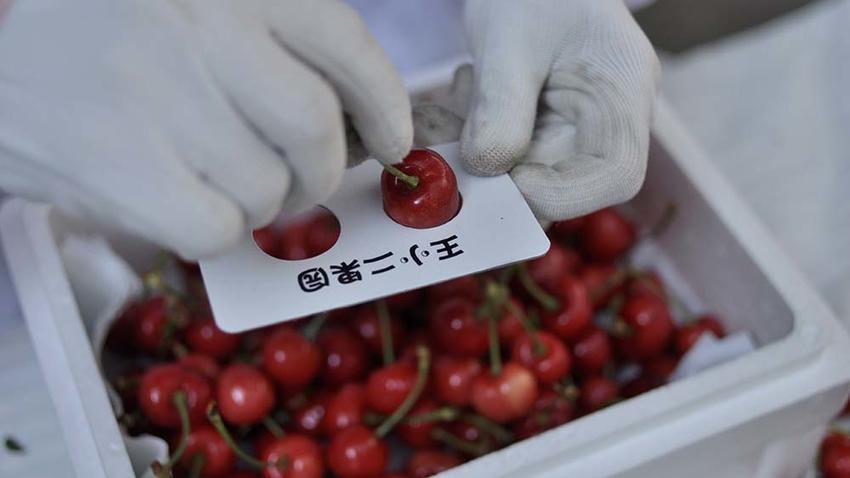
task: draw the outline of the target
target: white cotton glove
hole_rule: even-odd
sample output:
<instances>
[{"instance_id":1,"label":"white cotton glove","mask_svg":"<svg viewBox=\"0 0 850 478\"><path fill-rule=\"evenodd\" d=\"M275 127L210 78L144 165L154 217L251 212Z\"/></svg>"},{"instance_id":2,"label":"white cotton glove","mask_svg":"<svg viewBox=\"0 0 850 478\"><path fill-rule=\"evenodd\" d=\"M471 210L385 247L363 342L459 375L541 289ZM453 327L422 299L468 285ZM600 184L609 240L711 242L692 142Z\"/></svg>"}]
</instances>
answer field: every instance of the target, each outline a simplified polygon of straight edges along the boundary
<instances>
[{"instance_id":1,"label":"white cotton glove","mask_svg":"<svg viewBox=\"0 0 850 478\"><path fill-rule=\"evenodd\" d=\"M468 0L465 15L474 61L474 76L468 69L457 72L459 96L469 95L471 100L462 137L462 152L466 167L475 174L498 175L509 171L536 215L545 221L569 218L630 199L641 187L645 173L651 120L659 72L658 61L654 51L621 0Z\"/></svg>"},{"instance_id":2,"label":"white cotton glove","mask_svg":"<svg viewBox=\"0 0 850 478\"><path fill-rule=\"evenodd\" d=\"M338 185L347 161L342 109L349 114L368 151L383 162L398 162L409 151L412 140L410 104L401 80L353 10L336 0L16 0L0 23L0 190L53 203L67 211L118 224L176 251L187 260L220 253L236 242L245 230L268 223L281 208L293 212L326 199Z\"/></svg>"}]
</instances>

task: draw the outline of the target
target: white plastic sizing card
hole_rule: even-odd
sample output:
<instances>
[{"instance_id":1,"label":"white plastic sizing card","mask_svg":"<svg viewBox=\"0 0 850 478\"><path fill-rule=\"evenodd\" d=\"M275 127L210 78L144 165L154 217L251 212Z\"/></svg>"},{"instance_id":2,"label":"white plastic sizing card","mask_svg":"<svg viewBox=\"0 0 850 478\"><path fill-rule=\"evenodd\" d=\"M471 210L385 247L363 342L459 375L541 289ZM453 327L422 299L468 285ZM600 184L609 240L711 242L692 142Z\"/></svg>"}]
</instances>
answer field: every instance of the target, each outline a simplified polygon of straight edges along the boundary
<instances>
[{"instance_id":1,"label":"white plastic sizing card","mask_svg":"<svg viewBox=\"0 0 850 478\"><path fill-rule=\"evenodd\" d=\"M201 268L217 324L226 331L235 332L256 328L333 309L356 304L539 256L549 249L549 240L508 175L486 178L476 177L465 172L459 162L459 149L457 143L433 146L455 170L463 205L457 216L446 224L431 229L414 229L399 225L387 216L383 209L380 185L381 165L373 159L347 171L340 189L323 205L337 216L341 229L339 238L331 249L313 258L296 261L280 260L267 255L255 243L249 233L231 253L201 263Z\"/></svg>"}]
</instances>

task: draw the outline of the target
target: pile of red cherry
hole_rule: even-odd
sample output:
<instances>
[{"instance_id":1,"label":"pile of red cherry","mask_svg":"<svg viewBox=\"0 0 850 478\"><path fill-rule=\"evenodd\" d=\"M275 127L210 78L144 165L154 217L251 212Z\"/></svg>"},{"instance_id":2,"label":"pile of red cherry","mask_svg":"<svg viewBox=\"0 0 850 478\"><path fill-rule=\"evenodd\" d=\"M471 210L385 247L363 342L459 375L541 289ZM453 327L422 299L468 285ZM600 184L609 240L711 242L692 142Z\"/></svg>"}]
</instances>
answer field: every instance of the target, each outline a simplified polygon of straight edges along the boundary
<instances>
[{"instance_id":1,"label":"pile of red cherry","mask_svg":"<svg viewBox=\"0 0 850 478\"><path fill-rule=\"evenodd\" d=\"M400 294L385 299L241 334L228 334L215 327L196 266L175 262L184 278L179 288L166 282L160 266L145 276L147 295L129 306L114 323L105 352L107 375L122 397L125 412L119 419L131 434L151 433L171 443L171 459L151 465L159 476L320 478L329 474L343 478L429 476L664 384L682 356L705 332L724 336L723 326L712 316L693 317L674 324L670 308L678 307L655 272L631 268L623 257L639 238L635 226L611 208L581 218L554 224L549 232L553 243L547 255L529 262ZM320 220L297 235L305 242L287 245L293 250L310 249L309 238L324 237ZM622 371L627 368L638 372L625 379Z\"/></svg>"}]
</instances>

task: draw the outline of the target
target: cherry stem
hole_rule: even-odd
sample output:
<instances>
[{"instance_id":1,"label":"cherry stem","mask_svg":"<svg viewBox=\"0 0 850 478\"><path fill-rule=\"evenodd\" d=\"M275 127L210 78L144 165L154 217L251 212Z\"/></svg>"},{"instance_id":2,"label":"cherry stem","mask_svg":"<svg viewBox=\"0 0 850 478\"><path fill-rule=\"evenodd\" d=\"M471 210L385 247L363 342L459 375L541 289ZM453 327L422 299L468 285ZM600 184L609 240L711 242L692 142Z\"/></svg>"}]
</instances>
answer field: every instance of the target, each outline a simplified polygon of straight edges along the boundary
<instances>
[{"instance_id":1,"label":"cherry stem","mask_svg":"<svg viewBox=\"0 0 850 478\"><path fill-rule=\"evenodd\" d=\"M484 442L474 442L462 439L443 429L439 428L436 428L431 431L431 437L435 440L453 449L475 457L478 457L488 453L490 451Z\"/></svg>"},{"instance_id":2,"label":"cherry stem","mask_svg":"<svg viewBox=\"0 0 850 478\"><path fill-rule=\"evenodd\" d=\"M621 286L629 274L624 269L617 269L602 285L602 286L590 292L591 298L594 302L605 296L617 288Z\"/></svg>"},{"instance_id":3,"label":"cherry stem","mask_svg":"<svg viewBox=\"0 0 850 478\"><path fill-rule=\"evenodd\" d=\"M174 343L172 346L172 352L175 357L179 359L189 354L189 352L186 346L180 343Z\"/></svg>"},{"instance_id":4,"label":"cherry stem","mask_svg":"<svg viewBox=\"0 0 850 478\"><path fill-rule=\"evenodd\" d=\"M177 447L167 463L164 465L165 471L171 470L177 464L184 454L188 441L190 433L190 418L188 412L187 396L185 392L181 390L174 393L172 400L175 407L177 409L181 424L181 436Z\"/></svg>"},{"instance_id":5,"label":"cherry stem","mask_svg":"<svg viewBox=\"0 0 850 478\"><path fill-rule=\"evenodd\" d=\"M502 285L507 286L510 282L514 275L516 271L516 267L506 267L500 272L498 281Z\"/></svg>"},{"instance_id":6,"label":"cherry stem","mask_svg":"<svg viewBox=\"0 0 850 478\"><path fill-rule=\"evenodd\" d=\"M192 458L191 468L189 473L188 478L201 478L201 474L203 470L206 460L203 454L197 452Z\"/></svg>"},{"instance_id":7,"label":"cherry stem","mask_svg":"<svg viewBox=\"0 0 850 478\"><path fill-rule=\"evenodd\" d=\"M396 167L392 165L387 165L383 165L385 170L412 189L415 189L419 184L419 178L413 175L409 175L403 172Z\"/></svg>"},{"instance_id":8,"label":"cherry stem","mask_svg":"<svg viewBox=\"0 0 850 478\"><path fill-rule=\"evenodd\" d=\"M627 338L632 336L634 332L633 328L619 317L618 319L614 320L608 330L609 333L616 338Z\"/></svg>"},{"instance_id":9,"label":"cherry stem","mask_svg":"<svg viewBox=\"0 0 850 478\"><path fill-rule=\"evenodd\" d=\"M312 342L315 342L319 332L324 324L327 320L329 316L328 312L323 312L313 317L307 325L303 328L302 333L306 339Z\"/></svg>"},{"instance_id":10,"label":"cherry stem","mask_svg":"<svg viewBox=\"0 0 850 478\"><path fill-rule=\"evenodd\" d=\"M559 307L559 301L554 297L540 287L530 276L525 263L522 263L516 266L519 274L519 278L521 283L526 290L545 310L552 312L556 311Z\"/></svg>"},{"instance_id":11,"label":"cherry stem","mask_svg":"<svg viewBox=\"0 0 850 478\"><path fill-rule=\"evenodd\" d=\"M500 443L508 443L513 440L513 436L510 431L498 424L480 415L469 412L463 414L461 418L465 421L492 436Z\"/></svg>"},{"instance_id":12,"label":"cherry stem","mask_svg":"<svg viewBox=\"0 0 850 478\"><path fill-rule=\"evenodd\" d=\"M207 418L231 450L240 458L252 467L261 470L267 467L273 467L282 468L286 466L286 459L280 459L275 462L267 462L260 460L244 451L236 442L224 423L217 406L216 402L210 402L206 410Z\"/></svg>"},{"instance_id":13,"label":"cherry stem","mask_svg":"<svg viewBox=\"0 0 850 478\"><path fill-rule=\"evenodd\" d=\"M278 422L272 417L267 415L268 416L263 417L262 422L267 431L271 434L276 438L280 438L284 436L285 432Z\"/></svg>"},{"instance_id":14,"label":"cherry stem","mask_svg":"<svg viewBox=\"0 0 850 478\"><path fill-rule=\"evenodd\" d=\"M578 400L580 391L571 378L567 377L564 381L553 384L553 390L563 397L565 399L570 402L574 402Z\"/></svg>"},{"instance_id":15,"label":"cherry stem","mask_svg":"<svg viewBox=\"0 0 850 478\"><path fill-rule=\"evenodd\" d=\"M622 294L618 294L611 298L605 310L606 314L616 317L619 313L619 312L622 307L624 302L624 298Z\"/></svg>"},{"instance_id":16,"label":"cherry stem","mask_svg":"<svg viewBox=\"0 0 850 478\"><path fill-rule=\"evenodd\" d=\"M508 309L519 321L525 330L530 336L532 340L533 353L537 357L543 357L548 351L540 339L536 328L517 305L509 300L504 304Z\"/></svg>"},{"instance_id":17,"label":"cherry stem","mask_svg":"<svg viewBox=\"0 0 850 478\"><path fill-rule=\"evenodd\" d=\"M384 366L389 365L395 362L393 341L390 322L390 315L387 304L385 300L378 300L376 304L380 332L382 344L382 354Z\"/></svg>"},{"instance_id":18,"label":"cherry stem","mask_svg":"<svg viewBox=\"0 0 850 478\"><path fill-rule=\"evenodd\" d=\"M498 376L502 370L502 364L500 350L500 346L497 327L497 320L494 314L490 313L487 318L488 322L489 355L490 361L490 373L494 376Z\"/></svg>"},{"instance_id":19,"label":"cherry stem","mask_svg":"<svg viewBox=\"0 0 850 478\"><path fill-rule=\"evenodd\" d=\"M374 432L380 438L385 437L393 428L398 423L406 416L418 400L425 387L427 381L430 364L430 352L428 348L424 346L419 346L416 350L418 376L415 383L403 402Z\"/></svg>"},{"instance_id":20,"label":"cherry stem","mask_svg":"<svg viewBox=\"0 0 850 478\"><path fill-rule=\"evenodd\" d=\"M413 415L405 419L404 423L411 425L417 425L435 422L448 422L456 420L460 414L459 408L451 407L442 407L438 409Z\"/></svg>"}]
</instances>

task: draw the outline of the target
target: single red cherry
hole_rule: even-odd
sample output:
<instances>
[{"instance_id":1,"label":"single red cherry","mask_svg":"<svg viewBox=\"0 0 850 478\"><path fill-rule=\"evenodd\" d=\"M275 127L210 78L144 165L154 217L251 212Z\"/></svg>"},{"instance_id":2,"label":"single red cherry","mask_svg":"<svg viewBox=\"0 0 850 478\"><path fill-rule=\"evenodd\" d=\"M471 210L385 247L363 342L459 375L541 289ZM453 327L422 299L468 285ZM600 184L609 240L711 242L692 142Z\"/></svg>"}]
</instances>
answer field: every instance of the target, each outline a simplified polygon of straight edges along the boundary
<instances>
[{"instance_id":1,"label":"single red cherry","mask_svg":"<svg viewBox=\"0 0 850 478\"><path fill-rule=\"evenodd\" d=\"M633 224L626 220L624 216L612 208L606 208L586 216L580 231L580 239L581 247L585 254L598 261L614 261L626 252L634 243L636 239L636 230Z\"/></svg>"},{"instance_id":2,"label":"single red cherry","mask_svg":"<svg viewBox=\"0 0 850 478\"><path fill-rule=\"evenodd\" d=\"M478 357L486 353L489 348L489 342L486 322L478 317L476 304L464 298L455 297L447 299L436 305L429 315L429 329L441 350L453 355L468 357Z\"/></svg>"},{"instance_id":3,"label":"single red cherry","mask_svg":"<svg viewBox=\"0 0 850 478\"><path fill-rule=\"evenodd\" d=\"M210 387L206 379L194 371L175 364L165 364L151 367L143 375L138 391L138 401L142 410L152 423L160 427L174 428L181 425L178 409L175 405L175 393L184 392L189 417L192 424L204 423L205 419L205 409L211 397Z\"/></svg>"},{"instance_id":4,"label":"single red cherry","mask_svg":"<svg viewBox=\"0 0 850 478\"><path fill-rule=\"evenodd\" d=\"M822 452L833 446L845 446L850 447L850 436L842 430L834 429L827 434L822 440L820 446L820 451Z\"/></svg>"},{"instance_id":5,"label":"single red cherry","mask_svg":"<svg viewBox=\"0 0 850 478\"><path fill-rule=\"evenodd\" d=\"M581 217L556 222L551 225L549 231L550 236L563 243L570 243L574 241L579 233L585 221L585 216L580 216Z\"/></svg>"},{"instance_id":6,"label":"single red cherry","mask_svg":"<svg viewBox=\"0 0 850 478\"><path fill-rule=\"evenodd\" d=\"M624 278L623 274L619 273L617 267L611 264L588 264L581 268L578 274L578 278L584 283L594 307L600 308L605 306L616 293L621 289Z\"/></svg>"},{"instance_id":7,"label":"single red cherry","mask_svg":"<svg viewBox=\"0 0 850 478\"><path fill-rule=\"evenodd\" d=\"M471 404L478 413L496 422L503 423L526 415L532 407L538 395L537 381L533 373L526 368L514 362L507 362L498 375L494 375L490 372L483 373L477 377L473 383Z\"/></svg>"},{"instance_id":8,"label":"single red cherry","mask_svg":"<svg viewBox=\"0 0 850 478\"><path fill-rule=\"evenodd\" d=\"M587 289L584 283L573 276L568 275L562 278L561 285L557 294L560 304L558 310L545 313L542 318L544 328L565 340L575 340L591 323L593 309Z\"/></svg>"},{"instance_id":9,"label":"single red cherry","mask_svg":"<svg viewBox=\"0 0 850 478\"><path fill-rule=\"evenodd\" d=\"M326 408L331 397L330 393L324 392L320 392L305 404L294 411L293 417L292 421L296 430L307 435L316 437L322 433L322 425L325 418Z\"/></svg>"},{"instance_id":10,"label":"single red cherry","mask_svg":"<svg viewBox=\"0 0 850 478\"><path fill-rule=\"evenodd\" d=\"M320 478L324 477L325 469L321 447L312 439L306 436L298 434L289 434L276 439L265 447L264 452L260 455L262 460L267 463L282 463L282 466L266 466L263 470L263 478Z\"/></svg>"},{"instance_id":11,"label":"single red cherry","mask_svg":"<svg viewBox=\"0 0 850 478\"><path fill-rule=\"evenodd\" d=\"M396 222L405 226L420 229L435 227L447 223L456 215L460 208L460 196L455 175L448 163L437 153L431 150L413 150L402 162L393 166L403 174L417 178L417 185L412 185L385 170L382 175L381 184L385 212Z\"/></svg>"},{"instance_id":12,"label":"single red cherry","mask_svg":"<svg viewBox=\"0 0 850 478\"><path fill-rule=\"evenodd\" d=\"M181 467L187 470L191 468L196 456L200 455L203 459L203 466L200 474L205 477L214 478L223 477L233 470L236 462L236 457L233 451L215 429L207 423L192 429L188 437L185 450L180 460ZM174 447L179 442L180 437L176 436L172 441Z\"/></svg>"},{"instance_id":13,"label":"single red cherry","mask_svg":"<svg viewBox=\"0 0 850 478\"><path fill-rule=\"evenodd\" d=\"M434 446L435 442L430 434L439 423L433 420L415 421L416 417L423 417L440 409L439 404L435 401L426 398L422 400L413 407L406 417L414 422L406 421L399 423L395 430L399 437L412 447L419 448L424 448Z\"/></svg>"},{"instance_id":14,"label":"single red cherry","mask_svg":"<svg viewBox=\"0 0 850 478\"><path fill-rule=\"evenodd\" d=\"M218 376L220 372L220 368L217 362L212 358L206 355L194 353L182 356L177 361L177 363L185 368L193 370L210 380L215 380Z\"/></svg>"},{"instance_id":15,"label":"single red cherry","mask_svg":"<svg viewBox=\"0 0 850 478\"><path fill-rule=\"evenodd\" d=\"M508 346L519 336L524 333L525 329L520 318L515 315L514 310L518 310L525 314L523 303L516 299L510 296L509 300L511 307L506 306L502 308L501 316L498 323L498 332L500 344Z\"/></svg>"},{"instance_id":16,"label":"single red cherry","mask_svg":"<svg viewBox=\"0 0 850 478\"><path fill-rule=\"evenodd\" d=\"M383 341L380 326L380 322L376 304L371 303L357 308L350 323L352 330L361 338L368 348L373 354L380 355L383 349ZM397 350L403 341L404 330L398 317L391 312L389 321L391 337L393 346Z\"/></svg>"},{"instance_id":17,"label":"single red cherry","mask_svg":"<svg viewBox=\"0 0 850 478\"><path fill-rule=\"evenodd\" d=\"M448 356L440 356L435 359L432 374L433 391L439 400L450 405L465 406L470 403L472 395L472 385L475 380L482 372L482 365L478 360L470 358L460 358Z\"/></svg>"},{"instance_id":18,"label":"single red cherry","mask_svg":"<svg viewBox=\"0 0 850 478\"><path fill-rule=\"evenodd\" d=\"M579 391L579 401L581 408L584 413L590 413L601 409L614 403L618 398L620 393L618 384L612 380L601 376L597 376L586 379L582 384Z\"/></svg>"},{"instance_id":19,"label":"single red cherry","mask_svg":"<svg viewBox=\"0 0 850 478\"><path fill-rule=\"evenodd\" d=\"M239 334L233 334L225 332L218 327L212 318L207 317L194 320L188 325L184 334L184 339L188 348L194 352L204 354L217 359L222 359L231 356L240 345L241 339Z\"/></svg>"},{"instance_id":20,"label":"single red cherry","mask_svg":"<svg viewBox=\"0 0 850 478\"><path fill-rule=\"evenodd\" d=\"M575 366L578 372L585 376L596 375L601 373L605 366L612 362L613 354L613 349L610 338L606 332L595 326L591 326L582 333L573 343L571 348Z\"/></svg>"},{"instance_id":21,"label":"single red cherry","mask_svg":"<svg viewBox=\"0 0 850 478\"><path fill-rule=\"evenodd\" d=\"M567 246L563 246L553 242L546 254L538 258L532 260L526 263L528 273L532 280L544 289L552 293L557 293L565 275L577 272L581 264L581 258L577 252Z\"/></svg>"},{"instance_id":22,"label":"single red cherry","mask_svg":"<svg viewBox=\"0 0 850 478\"><path fill-rule=\"evenodd\" d=\"M259 422L270 413L275 403L275 391L273 385L266 375L254 367L246 364L235 363L230 365L221 372L217 385L217 401L223 418L229 423L235 425L251 425Z\"/></svg>"},{"instance_id":23,"label":"single red cherry","mask_svg":"<svg viewBox=\"0 0 850 478\"><path fill-rule=\"evenodd\" d=\"M454 297L463 297L476 304L483 299L483 290L479 278L474 275L467 275L430 286L427 290L428 299L430 303L436 305L446 299Z\"/></svg>"},{"instance_id":24,"label":"single red cherry","mask_svg":"<svg viewBox=\"0 0 850 478\"><path fill-rule=\"evenodd\" d=\"M514 425L513 430L519 440L531 437L550 429L571 421L576 415L575 405L569 400L551 390L544 390L534 403L533 410Z\"/></svg>"},{"instance_id":25,"label":"single red cherry","mask_svg":"<svg viewBox=\"0 0 850 478\"><path fill-rule=\"evenodd\" d=\"M366 407L366 389L363 385L351 383L345 385L334 395L329 398L325 407L324 419L322 425L325 434L329 436L333 436L342 430L361 424Z\"/></svg>"},{"instance_id":26,"label":"single red cherry","mask_svg":"<svg viewBox=\"0 0 850 478\"><path fill-rule=\"evenodd\" d=\"M656 297L644 295L627 299L619 313L620 318L626 329L617 340L618 350L627 358L634 360L645 360L662 354L670 341L674 330L674 325L668 309L665 303Z\"/></svg>"},{"instance_id":27,"label":"single red cherry","mask_svg":"<svg viewBox=\"0 0 850 478\"><path fill-rule=\"evenodd\" d=\"M530 333L526 332L519 336L512 344L512 360L524 366L533 372L541 384L551 384L560 380L570 373L572 365L570 354L563 342L553 335L544 331L536 331Z\"/></svg>"},{"instance_id":28,"label":"single red cherry","mask_svg":"<svg viewBox=\"0 0 850 478\"><path fill-rule=\"evenodd\" d=\"M412 478L425 478L433 476L455 467L462 463L461 459L457 456L451 453L434 449L421 449L414 452L409 461L406 468L406 473Z\"/></svg>"},{"instance_id":29,"label":"single red cherry","mask_svg":"<svg viewBox=\"0 0 850 478\"><path fill-rule=\"evenodd\" d=\"M676 330L674 340L676 351L680 356L683 355L691 349L702 336L705 332L713 335L717 338L721 338L725 336L725 330L716 317L708 315L700 317L694 321L683 325Z\"/></svg>"},{"instance_id":30,"label":"single red cherry","mask_svg":"<svg viewBox=\"0 0 850 478\"><path fill-rule=\"evenodd\" d=\"M345 328L334 326L326 326L320 332L317 339L317 344L325 353L325 358L321 375L323 382L329 385L336 385L361 379L366 371L368 356L363 342Z\"/></svg>"},{"instance_id":31,"label":"single red cherry","mask_svg":"<svg viewBox=\"0 0 850 478\"><path fill-rule=\"evenodd\" d=\"M275 330L264 343L262 353L264 370L277 382L289 389L298 389L307 385L317 376L321 367L323 358L321 349L315 344L307 339L294 328L284 326Z\"/></svg>"},{"instance_id":32,"label":"single red cherry","mask_svg":"<svg viewBox=\"0 0 850 478\"><path fill-rule=\"evenodd\" d=\"M825 439L820 448L819 461L820 472L824 478L850 478L850 445L848 437L841 433L833 432Z\"/></svg>"},{"instance_id":33,"label":"single red cherry","mask_svg":"<svg viewBox=\"0 0 850 478\"><path fill-rule=\"evenodd\" d=\"M125 313L135 317L133 331L133 341L136 349L148 353L155 353L161 350L165 344L167 330L169 326L168 301L164 296L155 296L141 302L131 305L131 309Z\"/></svg>"},{"instance_id":34,"label":"single red cherry","mask_svg":"<svg viewBox=\"0 0 850 478\"><path fill-rule=\"evenodd\" d=\"M363 426L353 426L339 432L331 440L327 450L327 463L332 472L340 478L368 478L381 475L385 470L388 459L388 448L386 443L375 435L372 431Z\"/></svg>"},{"instance_id":35,"label":"single red cherry","mask_svg":"<svg viewBox=\"0 0 850 478\"><path fill-rule=\"evenodd\" d=\"M368 378L367 387L367 405L373 410L385 414L389 414L396 410L403 402L412 389L417 379L417 371L415 365L409 361L400 361L373 371Z\"/></svg>"}]
</instances>

